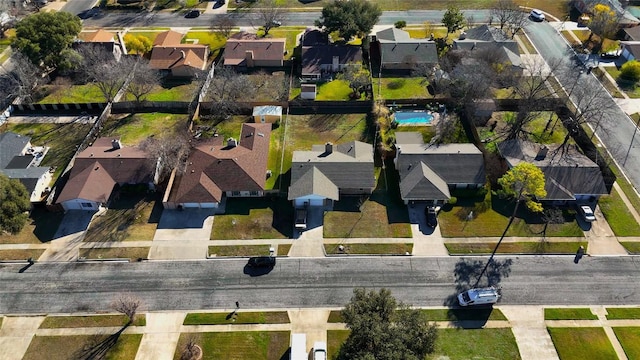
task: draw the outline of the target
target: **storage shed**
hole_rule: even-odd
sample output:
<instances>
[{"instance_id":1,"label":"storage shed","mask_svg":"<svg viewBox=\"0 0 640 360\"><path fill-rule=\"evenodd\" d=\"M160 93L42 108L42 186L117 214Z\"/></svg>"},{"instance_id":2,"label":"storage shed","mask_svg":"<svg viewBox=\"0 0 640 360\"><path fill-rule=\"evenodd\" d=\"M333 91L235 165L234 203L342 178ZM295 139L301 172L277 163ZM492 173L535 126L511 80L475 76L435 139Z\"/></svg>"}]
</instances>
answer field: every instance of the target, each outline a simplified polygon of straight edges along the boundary
<instances>
[{"instance_id":1,"label":"storage shed","mask_svg":"<svg viewBox=\"0 0 640 360\"><path fill-rule=\"evenodd\" d=\"M253 114L254 122L259 123L274 123L282 119L282 106L266 105L268 106L257 106L253 108Z\"/></svg>"}]
</instances>

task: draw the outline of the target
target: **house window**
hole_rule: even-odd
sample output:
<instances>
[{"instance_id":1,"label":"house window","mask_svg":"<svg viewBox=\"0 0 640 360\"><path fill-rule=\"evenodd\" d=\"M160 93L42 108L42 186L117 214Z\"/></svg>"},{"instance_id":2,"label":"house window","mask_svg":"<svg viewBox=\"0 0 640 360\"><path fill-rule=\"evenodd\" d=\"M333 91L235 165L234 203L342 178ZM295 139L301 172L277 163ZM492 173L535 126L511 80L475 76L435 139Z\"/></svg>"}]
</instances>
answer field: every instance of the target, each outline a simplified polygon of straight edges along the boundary
<instances>
[{"instance_id":1,"label":"house window","mask_svg":"<svg viewBox=\"0 0 640 360\"><path fill-rule=\"evenodd\" d=\"M84 202L82 204L81 202L81 206L84 208L93 208L93 204L92 203Z\"/></svg>"},{"instance_id":2,"label":"house window","mask_svg":"<svg viewBox=\"0 0 640 360\"><path fill-rule=\"evenodd\" d=\"M240 196L240 191L232 191L232 196Z\"/></svg>"},{"instance_id":3,"label":"house window","mask_svg":"<svg viewBox=\"0 0 640 360\"><path fill-rule=\"evenodd\" d=\"M250 196L258 196L258 192L256 191L251 191L250 194Z\"/></svg>"}]
</instances>

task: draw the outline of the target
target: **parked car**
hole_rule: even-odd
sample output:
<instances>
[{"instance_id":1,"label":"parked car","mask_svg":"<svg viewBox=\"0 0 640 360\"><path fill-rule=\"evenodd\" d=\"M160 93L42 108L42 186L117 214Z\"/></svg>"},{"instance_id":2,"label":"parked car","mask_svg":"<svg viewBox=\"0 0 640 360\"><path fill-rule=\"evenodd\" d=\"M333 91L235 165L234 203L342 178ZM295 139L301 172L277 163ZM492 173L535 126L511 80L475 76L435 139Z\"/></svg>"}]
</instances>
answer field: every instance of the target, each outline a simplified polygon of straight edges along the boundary
<instances>
[{"instance_id":1,"label":"parked car","mask_svg":"<svg viewBox=\"0 0 640 360\"><path fill-rule=\"evenodd\" d=\"M200 11L198 10L192 10L188 12L187 12L185 16L185 18L196 18L200 16Z\"/></svg>"},{"instance_id":2,"label":"parked car","mask_svg":"<svg viewBox=\"0 0 640 360\"><path fill-rule=\"evenodd\" d=\"M545 20L545 16L543 12L542 11L537 9L533 9L530 13L530 18L535 21L540 21L540 22Z\"/></svg>"},{"instance_id":3,"label":"parked car","mask_svg":"<svg viewBox=\"0 0 640 360\"><path fill-rule=\"evenodd\" d=\"M320 342L315 342L313 348L313 360L327 360L327 347L325 342L322 342L318 341Z\"/></svg>"},{"instance_id":4,"label":"parked car","mask_svg":"<svg viewBox=\"0 0 640 360\"><path fill-rule=\"evenodd\" d=\"M592 209L588 206L587 205L583 205L578 207L578 212L584 220L588 222L592 222L596 220L595 216Z\"/></svg>"},{"instance_id":5,"label":"parked car","mask_svg":"<svg viewBox=\"0 0 640 360\"><path fill-rule=\"evenodd\" d=\"M252 267L274 267L276 263L276 257L272 256L260 256L258 257L251 257L248 262L247 266Z\"/></svg>"},{"instance_id":6,"label":"parked car","mask_svg":"<svg viewBox=\"0 0 640 360\"><path fill-rule=\"evenodd\" d=\"M487 305L496 303L500 299L501 295L496 288L492 287L485 288L476 288L468 290L463 292L458 295L458 301L460 306L481 305Z\"/></svg>"},{"instance_id":7,"label":"parked car","mask_svg":"<svg viewBox=\"0 0 640 360\"><path fill-rule=\"evenodd\" d=\"M620 57L622 52L622 50L618 49L617 50L613 50L605 52L600 54L601 58L608 59L615 59Z\"/></svg>"},{"instance_id":8,"label":"parked car","mask_svg":"<svg viewBox=\"0 0 640 360\"><path fill-rule=\"evenodd\" d=\"M282 22L277 20L272 20L272 24L274 27L278 27L282 25Z\"/></svg>"},{"instance_id":9,"label":"parked car","mask_svg":"<svg viewBox=\"0 0 640 360\"><path fill-rule=\"evenodd\" d=\"M431 206L427 206L425 209L426 222L428 227L435 228L437 225L437 215L435 207Z\"/></svg>"}]
</instances>

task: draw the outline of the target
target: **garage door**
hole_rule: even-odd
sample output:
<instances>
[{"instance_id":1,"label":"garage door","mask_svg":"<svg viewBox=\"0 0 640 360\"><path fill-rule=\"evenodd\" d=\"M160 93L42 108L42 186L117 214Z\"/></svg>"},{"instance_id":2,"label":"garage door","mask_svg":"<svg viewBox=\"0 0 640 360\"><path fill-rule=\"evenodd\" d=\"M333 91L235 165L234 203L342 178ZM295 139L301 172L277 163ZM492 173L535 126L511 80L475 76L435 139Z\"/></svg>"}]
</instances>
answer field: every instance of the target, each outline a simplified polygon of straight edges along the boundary
<instances>
[{"instance_id":1,"label":"garage door","mask_svg":"<svg viewBox=\"0 0 640 360\"><path fill-rule=\"evenodd\" d=\"M218 203L201 203L200 206L202 208L217 208Z\"/></svg>"},{"instance_id":2,"label":"garage door","mask_svg":"<svg viewBox=\"0 0 640 360\"><path fill-rule=\"evenodd\" d=\"M183 208L200 208L199 203L184 203L182 204Z\"/></svg>"}]
</instances>

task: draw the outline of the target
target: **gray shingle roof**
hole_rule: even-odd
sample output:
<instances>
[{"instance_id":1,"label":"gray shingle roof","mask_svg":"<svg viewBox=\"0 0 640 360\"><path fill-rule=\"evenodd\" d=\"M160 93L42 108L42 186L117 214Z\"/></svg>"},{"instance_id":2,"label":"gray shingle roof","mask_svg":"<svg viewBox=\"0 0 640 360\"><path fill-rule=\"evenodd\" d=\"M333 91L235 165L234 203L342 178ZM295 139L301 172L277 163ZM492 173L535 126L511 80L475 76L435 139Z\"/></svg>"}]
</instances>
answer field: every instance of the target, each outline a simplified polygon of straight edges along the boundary
<instances>
[{"instance_id":1,"label":"gray shingle roof","mask_svg":"<svg viewBox=\"0 0 640 360\"><path fill-rule=\"evenodd\" d=\"M295 182L289 187L288 200L293 200L300 197L311 195L316 195L335 200L339 200L339 190L337 186L317 168L314 166L305 173Z\"/></svg>"},{"instance_id":2,"label":"gray shingle roof","mask_svg":"<svg viewBox=\"0 0 640 360\"><path fill-rule=\"evenodd\" d=\"M408 173L401 182L400 186L401 198L407 200L422 200L426 199L435 200L450 200L450 194L447 183L441 178L423 162L421 162Z\"/></svg>"},{"instance_id":3,"label":"gray shingle roof","mask_svg":"<svg viewBox=\"0 0 640 360\"><path fill-rule=\"evenodd\" d=\"M295 184L311 169L315 167L334 184L340 189L373 189L375 185L374 170L373 149L372 145L357 141L353 141L345 144L333 145L330 153L326 152L326 145L314 145L311 151L294 151L291 172L291 184Z\"/></svg>"},{"instance_id":4,"label":"gray shingle roof","mask_svg":"<svg viewBox=\"0 0 640 360\"><path fill-rule=\"evenodd\" d=\"M438 63L438 57L437 50L435 42L429 41L416 41L409 42L381 42L380 45L382 56L382 64L393 64L397 63L404 64L431 63Z\"/></svg>"},{"instance_id":5,"label":"gray shingle roof","mask_svg":"<svg viewBox=\"0 0 640 360\"><path fill-rule=\"evenodd\" d=\"M507 37L502 30L489 25L483 25L466 31L466 38L454 40L454 49L460 49L469 51L486 49L495 50L497 57L502 61L507 61L516 66L521 66L521 61L520 54L517 42Z\"/></svg>"},{"instance_id":6,"label":"gray shingle roof","mask_svg":"<svg viewBox=\"0 0 640 360\"><path fill-rule=\"evenodd\" d=\"M20 180L25 186L30 193L34 191L38 180L41 176L48 172L49 167L28 167L33 159L33 155L22 155L22 152L30 141L30 137L21 135L13 132L0 133L0 172L11 178Z\"/></svg>"},{"instance_id":7,"label":"gray shingle roof","mask_svg":"<svg viewBox=\"0 0 640 360\"><path fill-rule=\"evenodd\" d=\"M406 31L392 27L376 32L376 36L377 40L400 41L406 41L411 39L410 34Z\"/></svg>"},{"instance_id":8,"label":"gray shingle roof","mask_svg":"<svg viewBox=\"0 0 640 360\"><path fill-rule=\"evenodd\" d=\"M12 160L16 155L20 155L24 149L30 141L30 137L21 135L13 132L7 132L0 134L0 169L5 168Z\"/></svg>"},{"instance_id":9,"label":"gray shingle roof","mask_svg":"<svg viewBox=\"0 0 640 360\"><path fill-rule=\"evenodd\" d=\"M540 151L543 145L521 140L509 140L498 144L498 149L510 166L514 166L521 162L532 163L541 169L545 176L545 189L548 193L544 200L567 200L574 199L576 195L600 195L608 193L599 167L574 146L570 146L563 152L558 144L546 145L548 150L545 156L541 156Z\"/></svg>"}]
</instances>

